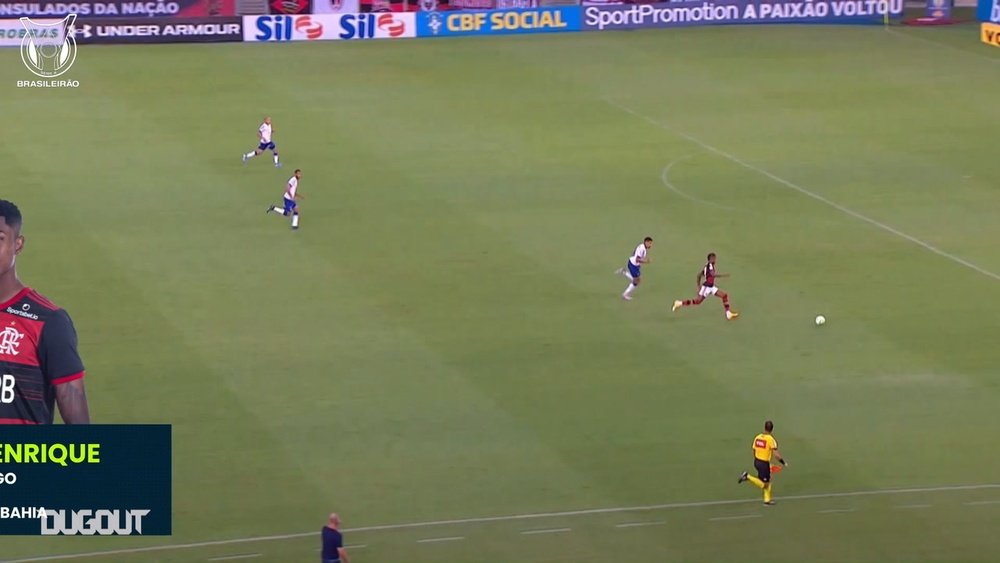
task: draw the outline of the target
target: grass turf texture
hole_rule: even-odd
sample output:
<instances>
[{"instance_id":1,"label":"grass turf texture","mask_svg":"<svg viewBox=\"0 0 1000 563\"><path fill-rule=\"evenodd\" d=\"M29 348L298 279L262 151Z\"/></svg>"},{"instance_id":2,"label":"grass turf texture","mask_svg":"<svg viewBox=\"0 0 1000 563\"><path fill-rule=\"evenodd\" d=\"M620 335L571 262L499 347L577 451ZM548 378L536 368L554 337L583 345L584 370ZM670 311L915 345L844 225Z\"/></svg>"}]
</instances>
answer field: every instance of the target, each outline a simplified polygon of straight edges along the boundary
<instances>
[{"instance_id":1,"label":"grass turf texture","mask_svg":"<svg viewBox=\"0 0 1000 563\"><path fill-rule=\"evenodd\" d=\"M82 48L72 73L79 90L17 90L4 83L3 194L22 205L28 246L19 263L22 278L70 310L80 333L94 417L99 422L170 422L175 430L174 538L5 538L4 559L318 530L330 509L341 511L348 527L542 511L759 497L758 489L734 481L749 464L749 439L769 417L791 466L776 478L776 508L754 504L349 534L356 561L799 561L886 560L996 561L1000 504L964 504L1000 499L998 489L781 502L786 495L997 482L996 415L1000 282L807 197L606 103L608 98L992 272L1000 272L997 135L1000 53L978 45L975 27L944 29L773 27L397 42ZM258 552L265 561L312 561L319 540L311 538L97 558L103 561L187 561ZM707 251L716 251L740 321L726 323L717 299L671 315L671 300L693 296L695 275ZM626 283L611 273L647 233L656 239L643 285L629 304L618 298ZM302 229L264 213L295 167L303 168ZM272 115L285 169L275 171L266 155L240 166L262 115ZM0 76L28 80L15 50L3 50ZM723 210L683 198L663 185L660 171L673 161L669 181L689 195L735 209ZM662 526L618 530L614 523L664 520ZM573 532L523 537L522 530L561 527ZM415 545L418 539L450 536L463 541Z\"/></svg>"}]
</instances>

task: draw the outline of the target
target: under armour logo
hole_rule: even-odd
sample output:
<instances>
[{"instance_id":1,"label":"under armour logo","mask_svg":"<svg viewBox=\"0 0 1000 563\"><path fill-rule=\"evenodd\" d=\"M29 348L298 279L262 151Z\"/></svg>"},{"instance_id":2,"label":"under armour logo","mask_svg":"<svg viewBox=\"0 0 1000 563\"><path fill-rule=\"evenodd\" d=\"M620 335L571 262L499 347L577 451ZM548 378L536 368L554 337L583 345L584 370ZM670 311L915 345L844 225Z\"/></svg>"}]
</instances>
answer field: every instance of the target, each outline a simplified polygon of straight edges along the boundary
<instances>
[{"instance_id":1,"label":"under armour logo","mask_svg":"<svg viewBox=\"0 0 1000 563\"><path fill-rule=\"evenodd\" d=\"M19 354L18 350L20 343L24 336L25 335L12 327L7 327L2 331L0 331L0 355L8 355L15 356Z\"/></svg>"},{"instance_id":2,"label":"under armour logo","mask_svg":"<svg viewBox=\"0 0 1000 563\"><path fill-rule=\"evenodd\" d=\"M86 39L93 37L92 26L88 24L83 24L82 26L73 26L73 32L75 36L80 36Z\"/></svg>"}]
</instances>

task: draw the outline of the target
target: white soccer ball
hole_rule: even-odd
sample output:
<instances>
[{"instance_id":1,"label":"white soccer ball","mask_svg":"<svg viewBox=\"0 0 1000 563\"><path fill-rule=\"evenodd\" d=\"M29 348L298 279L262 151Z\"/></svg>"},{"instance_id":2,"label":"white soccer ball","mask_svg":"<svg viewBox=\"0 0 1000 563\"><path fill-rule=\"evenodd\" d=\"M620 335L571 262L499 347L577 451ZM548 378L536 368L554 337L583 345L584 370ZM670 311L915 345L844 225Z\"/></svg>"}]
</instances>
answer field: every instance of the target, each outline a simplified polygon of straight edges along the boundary
<instances>
[{"instance_id":1,"label":"white soccer ball","mask_svg":"<svg viewBox=\"0 0 1000 563\"><path fill-rule=\"evenodd\" d=\"M815 324L818 326L825 324L826 320L824 316L822 315L817 315L815 319Z\"/></svg>"}]
</instances>

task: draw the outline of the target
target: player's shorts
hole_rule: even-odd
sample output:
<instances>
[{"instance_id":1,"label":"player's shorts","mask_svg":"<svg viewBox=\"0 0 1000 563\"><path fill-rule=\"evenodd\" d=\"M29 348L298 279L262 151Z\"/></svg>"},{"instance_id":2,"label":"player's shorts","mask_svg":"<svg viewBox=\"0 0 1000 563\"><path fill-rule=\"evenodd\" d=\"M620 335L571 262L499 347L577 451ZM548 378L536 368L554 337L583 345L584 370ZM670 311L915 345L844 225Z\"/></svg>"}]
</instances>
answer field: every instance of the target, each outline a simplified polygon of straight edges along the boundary
<instances>
[{"instance_id":1,"label":"player's shorts","mask_svg":"<svg viewBox=\"0 0 1000 563\"><path fill-rule=\"evenodd\" d=\"M641 268L638 266L631 263L631 261L627 261L627 268L630 275L634 278L639 278L641 275Z\"/></svg>"},{"instance_id":2,"label":"player's shorts","mask_svg":"<svg viewBox=\"0 0 1000 563\"><path fill-rule=\"evenodd\" d=\"M258 147L258 150L262 151L267 150L275 150L275 143L273 142L266 142L268 143L261 142Z\"/></svg>"},{"instance_id":3,"label":"player's shorts","mask_svg":"<svg viewBox=\"0 0 1000 563\"><path fill-rule=\"evenodd\" d=\"M758 478L762 481L766 483L770 481L771 473L771 469L770 462L754 458L754 466L756 470Z\"/></svg>"},{"instance_id":4,"label":"player's shorts","mask_svg":"<svg viewBox=\"0 0 1000 563\"><path fill-rule=\"evenodd\" d=\"M297 206L295 200L290 199L286 198L283 198L284 202L284 214L287 215L293 211Z\"/></svg>"},{"instance_id":5,"label":"player's shorts","mask_svg":"<svg viewBox=\"0 0 1000 563\"><path fill-rule=\"evenodd\" d=\"M714 286L703 286L699 290L698 295L701 297L706 297L713 296L719 291L718 287Z\"/></svg>"}]
</instances>

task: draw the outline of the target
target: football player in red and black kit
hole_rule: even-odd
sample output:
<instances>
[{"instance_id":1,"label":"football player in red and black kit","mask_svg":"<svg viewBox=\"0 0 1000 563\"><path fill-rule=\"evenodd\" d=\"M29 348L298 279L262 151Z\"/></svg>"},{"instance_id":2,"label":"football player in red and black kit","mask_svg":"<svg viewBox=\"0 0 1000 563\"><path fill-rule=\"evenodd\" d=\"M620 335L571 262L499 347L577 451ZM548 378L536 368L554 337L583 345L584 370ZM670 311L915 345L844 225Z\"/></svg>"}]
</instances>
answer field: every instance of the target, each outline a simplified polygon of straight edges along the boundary
<instances>
[{"instance_id":1,"label":"football player in red and black kit","mask_svg":"<svg viewBox=\"0 0 1000 563\"><path fill-rule=\"evenodd\" d=\"M672 309L674 311L683 306L696 306L701 304L708 296L715 295L721 298L724 306L726 318L729 320L733 320L739 317L739 313L731 310L728 298L728 294L717 287L715 283L716 278L728 277L728 274L723 274L717 273L715 268L716 258L716 253L709 253L707 256L707 263L697 276L698 297L692 300L678 300L674 301Z\"/></svg>"},{"instance_id":2,"label":"football player in red and black kit","mask_svg":"<svg viewBox=\"0 0 1000 563\"><path fill-rule=\"evenodd\" d=\"M52 424L54 419L54 405L58 406L63 421L68 424L90 424L90 418L84 383L84 367L77 351L77 336L71 320L67 313L21 282L17 277L15 262L24 246L24 238L21 234L22 215L14 203L0 199L0 424Z\"/></svg>"}]
</instances>

